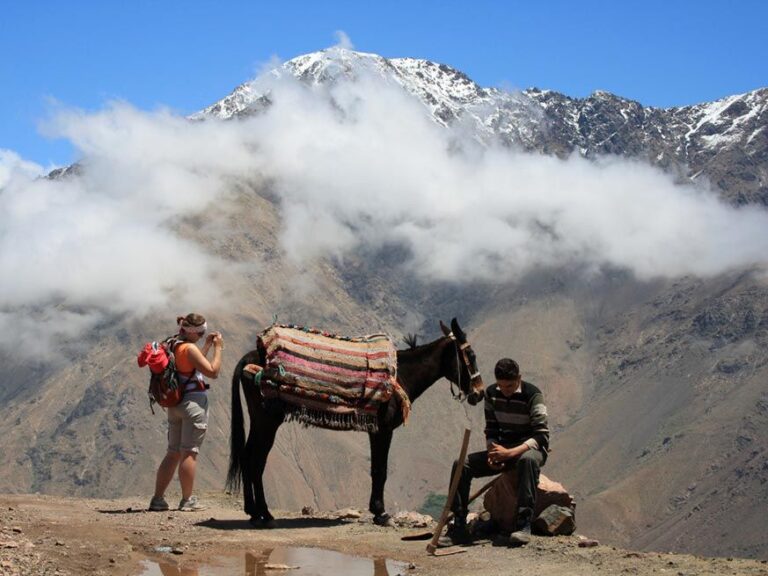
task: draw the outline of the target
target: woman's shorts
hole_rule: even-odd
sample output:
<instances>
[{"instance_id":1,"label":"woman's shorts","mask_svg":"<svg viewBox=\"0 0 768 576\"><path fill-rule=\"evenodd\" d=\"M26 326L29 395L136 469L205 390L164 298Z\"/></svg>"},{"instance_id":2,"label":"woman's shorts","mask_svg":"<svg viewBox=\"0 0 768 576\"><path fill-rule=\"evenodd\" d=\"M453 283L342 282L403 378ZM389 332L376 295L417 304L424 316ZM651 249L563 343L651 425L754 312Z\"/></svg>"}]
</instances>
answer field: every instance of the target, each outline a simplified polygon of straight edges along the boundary
<instances>
[{"instance_id":1,"label":"woman's shorts","mask_svg":"<svg viewBox=\"0 0 768 576\"><path fill-rule=\"evenodd\" d=\"M208 399L206 393L191 393L176 406L168 408L167 414L168 420L168 450L173 452L186 451L198 453L204 439L208 425Z\"/></svg>"}]
</instances>

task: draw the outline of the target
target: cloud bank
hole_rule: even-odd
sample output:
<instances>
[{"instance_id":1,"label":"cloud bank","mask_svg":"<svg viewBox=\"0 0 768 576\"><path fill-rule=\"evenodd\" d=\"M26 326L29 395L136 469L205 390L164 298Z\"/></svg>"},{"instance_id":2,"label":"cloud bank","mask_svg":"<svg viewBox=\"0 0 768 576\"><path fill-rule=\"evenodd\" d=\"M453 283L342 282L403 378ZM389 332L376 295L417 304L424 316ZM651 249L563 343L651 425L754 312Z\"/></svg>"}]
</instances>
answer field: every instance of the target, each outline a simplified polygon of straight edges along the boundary
<instances>
[{"instance_id":1,"label":"cloud bank","mask_svg":"<svg viewBox=\"0 0 768 576\"><path fill-rule=\"evenodd\" d=\"M569 265L595 271L605 265L629 269L640 279L691 274L709 276L740 267L764 264L768 253L768 213L756 207L732 208L706 189L675 185L670 176L642 163L620 159L588 161L576 156L563 160L493 146L481 148L463 133L436 125L418 100L372 73L326 85L306 85L289 76L267 72L254 85L269 95L270 107L237 121L191 121L165 110L147 112L118 101L95 113L59 109L47 124L49 133L71 140L81 155L79 176L52 180L41 177L42 168L0 149L0 268L5 279L0 286L0 333L32 341L58 336L70 337L114 314L140 316L182 302L204 310L222 278L240 273L191 236L178 233L183 219L208 215L238 191L237 182L267 183L280 204L283 257L300 264L318 258L341 258L357 249L399 244L412 256L402 266L428 280L465 280L514 281L537 267ZM9 336L0 336L0 346L9 345Z\"/></svg>"}]
</instances>

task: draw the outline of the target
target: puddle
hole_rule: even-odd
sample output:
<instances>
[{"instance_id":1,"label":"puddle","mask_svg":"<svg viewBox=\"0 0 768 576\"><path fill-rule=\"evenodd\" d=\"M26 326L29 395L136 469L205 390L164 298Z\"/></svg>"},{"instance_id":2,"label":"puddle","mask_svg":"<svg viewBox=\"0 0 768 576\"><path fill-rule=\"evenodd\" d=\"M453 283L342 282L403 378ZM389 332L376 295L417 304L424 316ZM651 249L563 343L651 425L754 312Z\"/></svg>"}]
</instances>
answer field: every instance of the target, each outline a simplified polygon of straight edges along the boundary
<instances>
[{"instance_id":1,"label":"puddle","mask_svg":"<svg viewBox=\"0 0 768 576\"><path fill-rule=\"evenodd\" d=\"M259 552L250 552L237 556L218 556L205 563L192 563L176 556L165 560L145 560L142 564L141 576L336 576L392 576L403 575L408 572L408 564L383 558L373 559L347 555L338 552L314 548L294 547L276 547Z\"/></svg>"}]
</instances>

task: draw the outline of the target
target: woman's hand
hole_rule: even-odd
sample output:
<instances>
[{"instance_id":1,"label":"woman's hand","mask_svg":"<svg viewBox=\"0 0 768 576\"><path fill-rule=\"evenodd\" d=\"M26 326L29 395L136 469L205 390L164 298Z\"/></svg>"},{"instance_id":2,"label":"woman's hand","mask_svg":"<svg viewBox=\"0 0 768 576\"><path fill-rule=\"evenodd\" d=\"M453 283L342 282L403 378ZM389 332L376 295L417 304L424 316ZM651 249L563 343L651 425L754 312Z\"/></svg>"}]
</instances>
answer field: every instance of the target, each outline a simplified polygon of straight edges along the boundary
<instances>
[{"instance_id":1,"label":"woman's hand","mask_svg":"<svg viewBox=\"0 0 768 576\"><path fill-rule=\"evenodd\" d=\"M215 348L217 347L223 350L224 346L223 339L223 335L219 332L213 332L208 335Z\"/></svg>"}]
</instances>

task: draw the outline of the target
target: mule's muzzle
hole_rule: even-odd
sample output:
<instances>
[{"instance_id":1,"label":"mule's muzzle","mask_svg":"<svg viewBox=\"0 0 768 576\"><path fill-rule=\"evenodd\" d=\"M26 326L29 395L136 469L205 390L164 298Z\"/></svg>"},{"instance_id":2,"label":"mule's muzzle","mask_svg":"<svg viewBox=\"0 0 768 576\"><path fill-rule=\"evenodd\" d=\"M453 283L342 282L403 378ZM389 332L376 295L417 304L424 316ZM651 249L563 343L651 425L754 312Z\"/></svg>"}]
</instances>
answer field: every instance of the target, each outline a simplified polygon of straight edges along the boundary
<instances>
[{"instance_id":1,"label":"mule's muzzle","mask_svg":"<svg viewBox=\"0 0 768 576\"><path fill-rule=\"evenodd\" d=\"M467 402L472 406L476 405L484 399L484 390L476 390L471 393L467 397Z\"/></svg>"}]
</instances>

